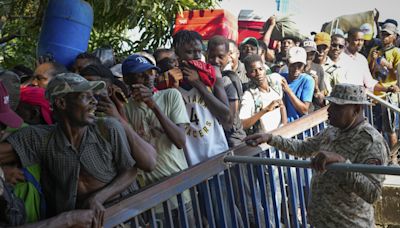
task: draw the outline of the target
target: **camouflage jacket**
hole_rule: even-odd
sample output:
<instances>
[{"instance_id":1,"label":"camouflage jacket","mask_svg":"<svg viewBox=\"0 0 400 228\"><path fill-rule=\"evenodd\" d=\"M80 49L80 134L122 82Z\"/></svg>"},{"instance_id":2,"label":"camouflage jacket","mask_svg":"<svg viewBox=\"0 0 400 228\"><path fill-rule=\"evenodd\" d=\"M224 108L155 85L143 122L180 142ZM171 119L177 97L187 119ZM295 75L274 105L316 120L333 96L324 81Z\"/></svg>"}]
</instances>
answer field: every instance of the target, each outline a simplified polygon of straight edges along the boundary
<instances>
[{"instance_id":1,"label":"camouflage jacket","mask_svg":"<svg viewBox=\"0 0 400 228\"><path fill-rule=\"evenodd\" d=\"M311 224L316 227L346 227L357 228L374 227L374 212L372 204L380 197L382 189L382 184L384 179L383 175L357 173L351 172L344 172L328 171L324 173L314 173L312 180L311 187L310 199L308 207L308 216ZM273 136L269 144L281 150L298 157L309 157L319 151L327 151L337 153L347 159L346 163L362 163L366 164L378 161L386 166L389 154L389 149L387 144L381 134L377 131L368 123L364 121L356 127L347 131L342 131L338 128L330 127L313 137L303 140L289 139L278 136Z\"/></svg>"}]
</instances>

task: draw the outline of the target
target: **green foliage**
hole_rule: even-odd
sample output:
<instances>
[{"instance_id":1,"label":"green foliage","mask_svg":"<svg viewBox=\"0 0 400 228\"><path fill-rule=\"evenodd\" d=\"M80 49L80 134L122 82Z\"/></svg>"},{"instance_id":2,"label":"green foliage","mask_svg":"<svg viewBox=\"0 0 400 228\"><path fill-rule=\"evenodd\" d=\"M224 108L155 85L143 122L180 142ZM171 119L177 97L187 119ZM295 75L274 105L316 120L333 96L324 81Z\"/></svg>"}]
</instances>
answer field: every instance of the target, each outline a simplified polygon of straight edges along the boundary
<instances>
[{"instance_id":1,"label":"green foliage","mask_svg":"<svg viewBox=\"0 0 400 228\"><path fill-rule=\"evenodd\" d=\"M31 67L35 61L36 44L40 28L40 19L43 14L43 6L42 8L43 1L30 0L16 1L10 0L12 1L4 1L0 3L0 11L4 25L1 28L1 38L6 38L10 36L17 36L17 37L7 42L0 45L0 51L3 61L2 65L9 67L20 64L24 64Z\"/></svg>"},{"instance_id":2,"label":"green foliage","mask_svg":"<svg viewBox=\"0 0 400 228\"><path fill-rule=\"evenodd\" d=\"M144 49L153 49L165 45L171 37L176 14L189 9L200 9L213 8L218 0L120 0L116 1L108 0L86 0L92 5L94 12L94 25L89 43L89 52L99 47L109 46L114 49L117 57L123 57L133 52L140 51ZM38 41L41 23L48 0L5 0L0 2L0 16L2 16L2 20L0 20L0 30L2 26L1 21L5 22L1 32L0 39L12 35L17 35L18 37L4 44L0 44L0 50L3 60L0 64L8 68L18 64L22 64L33 67L35 57L36 45ZM127 36L127 31L138 26L141 33L140 41L131 41Z\"/></svg>"}]
</instances>

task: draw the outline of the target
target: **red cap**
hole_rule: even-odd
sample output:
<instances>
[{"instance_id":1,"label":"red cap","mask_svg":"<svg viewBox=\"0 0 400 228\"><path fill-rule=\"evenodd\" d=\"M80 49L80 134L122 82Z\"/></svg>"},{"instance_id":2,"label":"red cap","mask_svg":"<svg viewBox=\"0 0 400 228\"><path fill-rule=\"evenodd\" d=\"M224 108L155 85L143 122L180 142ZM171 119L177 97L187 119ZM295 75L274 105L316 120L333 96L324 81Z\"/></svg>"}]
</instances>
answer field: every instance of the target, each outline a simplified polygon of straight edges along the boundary
<instances>
[{"instance_id":1,"label":"red cap","mask_svg":"<svg viewBox=\"0 0 400 228\"><path fill-rule=\"evenodd\" d=\"M35 106L40 106L42 116L46 123L49 125L53 124L52 117L52 113L50 107L49 101L45 98L45 90L44 88L34 87L28 87L30 86L21 88L20 97L20 102Z\"/></svg>"},{"instance_id":2,"label":"red cap","mask_svg":"<svg viewBox=\"0 0 400 228\"><path fill-rule=\"evenodd\" d=\"M9 96L7 91L3 83L3 82L0 81L0 122L5 125L12 128L18 128L22 125L23 121L21 117L20 117L10 108L9 101Z\"/></svg>"}]
</instances>

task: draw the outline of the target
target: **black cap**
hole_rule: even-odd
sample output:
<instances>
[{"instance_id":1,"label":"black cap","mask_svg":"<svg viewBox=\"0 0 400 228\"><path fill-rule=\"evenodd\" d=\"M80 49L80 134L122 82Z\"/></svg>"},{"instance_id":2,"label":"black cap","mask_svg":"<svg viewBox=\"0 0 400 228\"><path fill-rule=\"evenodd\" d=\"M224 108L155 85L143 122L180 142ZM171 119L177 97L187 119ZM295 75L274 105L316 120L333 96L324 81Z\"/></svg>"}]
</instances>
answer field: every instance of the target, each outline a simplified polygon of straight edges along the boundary
<instances>
[{"instance_id":1,"label":"black cap","mask_svg":"<svg viewBox=\"0 0 400 228\"><path fill-rule=\"evenodd\" d=\"M387 23L391 23L395 25L396 25L396 28L398 26L398 22L396 20L392 19L387 19L383 22L379 22L379 25L382 26L382 25Z\"/></svg>"}]
</instances>

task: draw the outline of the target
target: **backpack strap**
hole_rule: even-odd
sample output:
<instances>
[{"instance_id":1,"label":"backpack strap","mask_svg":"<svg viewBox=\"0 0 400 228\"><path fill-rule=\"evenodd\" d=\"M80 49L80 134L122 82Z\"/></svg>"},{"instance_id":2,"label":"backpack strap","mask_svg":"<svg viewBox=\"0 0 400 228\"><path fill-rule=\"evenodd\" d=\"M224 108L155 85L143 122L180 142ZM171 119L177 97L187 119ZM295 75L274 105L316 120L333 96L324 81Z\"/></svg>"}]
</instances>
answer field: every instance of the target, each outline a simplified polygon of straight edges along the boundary
<instances>
[{"instance_id":1,"label":"backpack strap","mask_svg":"<svg viewBox=\"0 0 400 228\"><path fill-rule=\"evenodd\" d=\"M0 186L4 187L3 188L3 191L2 196L0 199L1 203L5 205L5 209L4 207L0 212L0 215L1 219L0 224L1 226L6 225L16 226L25 224L26 222L26 212L24 202L20 199L14 195L13 189L12 186L7 183L2 179L4 178L0 178Z\"/></svg>"},{"instance_id":2,"label":"backpack strap","mask_svg":"<svg viewBox=\"0 0 400 228\"><path fill-rule=\"evenodd\" d=\"M249 135L253 134L258 133L261 128L261 123L260 119L258 120L257 120L255 124L245 131ZM258 106L259 106L256 100L255 94L249 89L248 91L249 91L252 96L254 104L254 113L256 113L260 110L258 110Z\"/></svg>"},{"instance_id":3,"label":"backpack strap","mask_svg":"<svg viewBox=\"0 0 400 228\"><path fill-rule=\"evenodd\" d=\"M23 173L26 181L32 184L40 194L40 218L42 219L46 218L46 213L47 207L44 194L43 193L41 186L34 176L25 168L22 168Z\"/></svg>"}]
</instances>

